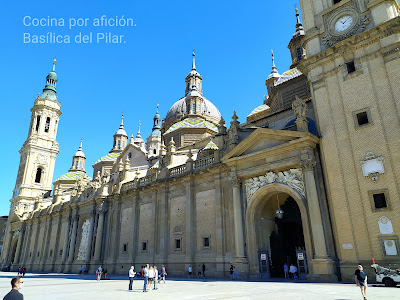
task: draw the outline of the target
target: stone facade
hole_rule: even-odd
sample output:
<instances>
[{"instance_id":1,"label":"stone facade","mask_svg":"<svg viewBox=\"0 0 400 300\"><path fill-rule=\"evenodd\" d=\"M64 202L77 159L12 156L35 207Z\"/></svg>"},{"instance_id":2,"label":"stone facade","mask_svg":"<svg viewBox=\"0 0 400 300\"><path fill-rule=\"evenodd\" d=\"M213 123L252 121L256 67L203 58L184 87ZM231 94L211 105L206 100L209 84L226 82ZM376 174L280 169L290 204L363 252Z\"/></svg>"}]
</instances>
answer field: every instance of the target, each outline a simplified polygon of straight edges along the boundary
<instances>
[{"instance_id":1,"label":"stone facade","mask_svg":"<svg viewBox=\"0 0 400 300\"><path fill-rule=\"evenodd\" d=\"M281 276L283 262L298 264L301 277L324 280L352 279L353 270L359 261L368 266L370 258L387 263L399 263L398 220L400 216L398 149L400 145L398 84L399 58L399 6L397 1L325 1L303 0L301 4L304 22L304 29L297 14L296 31L288 45L293 59L290 69L280 75L273 60L271 75L265 80L269 92L263 104L253 110L244 123L240 123L235 112L228 127L215 106L203 96L202 76L197 72L193 53L192 71L185 78L185 96L172 105L163 124L157 110L152 133L146 144L139 133L129 141L122 122L114 137L112 150L94 164L93 179L86 175L82 145L74 157L70 171L55 181L53 196L33 197L14 193L1 263L16 268L23 264L28 270L67 272L77 272L80 265L85 265L93 273L100 263L111 273L126 273L129 266L135 264L137 268L147 263L166 266L169 274L185 274L188 266L206 265L207 275L228 276L230 265L234 264L241 278ZM20 178L27 178L26 191L37 191L33 178L23 176L48 154L56 155L55 148L49 147L35 160L28 160L21 149ZM354 23L340 33L335 31L335 22L344 16L351 17ZM49 109L59 108L57 98L49 100ZM49 83L54 83L54 74L49 74ZM56 145L54 132L52 143ZM33 112L37 111L36 101Z\"/></svg>"}]
</instances>

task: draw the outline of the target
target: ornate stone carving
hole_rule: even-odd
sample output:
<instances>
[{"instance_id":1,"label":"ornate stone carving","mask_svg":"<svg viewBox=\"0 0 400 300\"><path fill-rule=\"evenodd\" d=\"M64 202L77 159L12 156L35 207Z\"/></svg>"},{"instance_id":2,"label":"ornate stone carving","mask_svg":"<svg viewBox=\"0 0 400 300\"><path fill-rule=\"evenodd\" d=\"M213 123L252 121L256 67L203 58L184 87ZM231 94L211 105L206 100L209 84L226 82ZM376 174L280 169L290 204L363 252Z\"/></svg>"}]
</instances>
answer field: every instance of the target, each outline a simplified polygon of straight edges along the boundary
<instances>
[{"instance_id":1,"label":"ornate stone carving","mask_svg":"<svg viewBox=\"0 0 400 300\"><path fill-rule=\"evenodd\" d=\"M232 117L231 125L228 132L229 134L229 139L231 144L236 144L239 142L238 129L240 127L239 123L240 124L237 120L238 120L238 118L235 111Z\"/></svg>"},{"instance_id":2,"label":"ornate stone carving","mask_svg":"<svg viewBox=\"0 0 400 300\"><path fill-rule=\"evenodd\" d=\"M103 202L99 204L98 209L99 214L101 213L105 213L108 209L108 205L104 200Z\"/></svg>"},{"instance_id":3,"label":"ornate stone carving","mask_svg":"<svg viewBox=\"0 0 400 300\"><path fill-rule=\"evenodd\" d=\"M302 160L301 162L301 166L302 168L305 172L310 171L314 171L314 168L316 164L316 161L312 159L308 159L306 160Z\"/></svg>"},{"instance_id":4,"label":"ornate stone carving","mask_svg":"<svg viewBox=\"0 0 400 300\"><path fill-rule=\"evenodd\" d=\"M306 102L305 100L300 98L296 95L295 97L295 101L292 102L292 108L297 119L298 118L306 118L306 110L307 112Z\"/></svg>"},{"instance_id":5,"label":"ornate stone carving","mask_svg":"<svg viewBox=\"0 0 400 300\"><path fill-rule=\"evenodd\" d=\"M334 10L324 16L323 15L325 26L328 30L321 38L323 43L330 47L339 42L354 35L358 34L364 31L370 22L370 18L369 13L361 14L360 15L358 7L355 2L351 2L346 5L342 6L339 10ZM346 31L342 33L336 32L334 28L335 23L340 16L346 14L351 15L354 20L354 26Z\"/></svg>"},{"instance_id":6,"label":"ornate stone carving","mask_svg":"<svg viewBox=\"0 0 400 300\"><path fill-rule=\"evenodd\" d=\"M303 180L302 171L299 169L291 169L288 171L279 172L277 173L273 172L269 172L265 175L252 178L245 181L246 189L247 201L249 201L256 191L262 187L269 184L274 183L280 183L285 184L294 189L298 191L301 195L305 196L304 182Z\"/></svg>"},{"instance_id":7,"label":"ornate stone carving","mask_svg":"<svg viewBox=\"0 0 400 300\"><path fill-rule=\"evenodd\" d=\"M46 166L47 164L47 160L48 160L46 155L42 154L38 154L36 158L36 163L40 164L41 165Z\"/></svg>"},{"instance_id":8,"label":"ornate stone carving","mask_svg":"<svg viewBox=\"0 0 400 300\"><path fill-rule=\"evenodd\" d=\"M81 240L78 253L77 260L85 260L87 252L89 240L90 220L88 219L83 223L82 227L82 231Z\"/></svg>"}]
</instances>

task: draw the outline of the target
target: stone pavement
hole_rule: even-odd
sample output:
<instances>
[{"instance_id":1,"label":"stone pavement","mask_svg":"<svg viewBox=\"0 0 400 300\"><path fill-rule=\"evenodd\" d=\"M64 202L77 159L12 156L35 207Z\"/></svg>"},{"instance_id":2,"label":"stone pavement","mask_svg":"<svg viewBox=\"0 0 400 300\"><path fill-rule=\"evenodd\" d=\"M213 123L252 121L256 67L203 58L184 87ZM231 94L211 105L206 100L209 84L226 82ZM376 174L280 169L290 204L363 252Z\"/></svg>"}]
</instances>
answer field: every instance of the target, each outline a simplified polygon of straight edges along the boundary
<instances>
[{"instance_id":1,"label":"stone pavement","mask_svg":"<svg viewBox=\"0 0 400 300\"><path fill-rule=\"evenodd\" d=\"M172 299L176 300L193 299L249 299L298 300L302 299L307 300L341 300L362 299L359 288L353 284L331 283L315 283L284 281L277 281L271 282L215 280L209 279L203 280L199 279L167 278L166 284L161 283L158 290L152 290L147 293L142 293L143 280L139 279L134 281L134 291L128 291L128 281L127 276L114 276L112 280L96 282L95 275L55 274L29 274L25 276L25 286L22 291L25 300L38 299L42 300L51 299L80 299L84 300L93 299L99 300L118 299ZM372 284L367 291L369 300L373 299L380 300L389 300L400 299L400 286L393 288L387 288L380 285ZM0 300L9 291L11 278L17 274L13 272L0 272Z\"/></svg>"}]
</instances>

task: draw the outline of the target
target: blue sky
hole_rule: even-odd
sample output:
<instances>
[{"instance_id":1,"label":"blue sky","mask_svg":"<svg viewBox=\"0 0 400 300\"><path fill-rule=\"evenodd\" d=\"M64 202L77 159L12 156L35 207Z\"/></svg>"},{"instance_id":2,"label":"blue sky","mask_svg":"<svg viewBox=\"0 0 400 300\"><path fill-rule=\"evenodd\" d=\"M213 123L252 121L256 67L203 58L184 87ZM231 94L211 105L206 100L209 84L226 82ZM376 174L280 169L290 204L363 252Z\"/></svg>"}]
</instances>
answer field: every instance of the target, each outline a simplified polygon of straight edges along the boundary
<instances>
[{"instance_id":1,"label":"blue sky","mask_svg":"<svg viewBox=\"0 0 400 300\"><path fill-rule=\"evenodd\" d=\"M62 2L24 1L1 1L0 6L1 49L0 62L1 69L0 78L3 128L1 154L3 161L3 171L0 175L0 215L7 215L18 169L20 149L27 136L31 109L36 95L41 92L45 84L45 77L51 69L53 57L57 57L56 71L59 79L57 89L62 111L57 136L60 152L57 158L53 181L70 169L72 156L77 150L82 136L88 174L92 176L92 164L111 149L114 134L118 128L122 111L125 116L125 128L128 135L137 133L139 119L142 124L142 135L145 139L151 133L152 121L158 102L160 114L163 118L171 105L184 95L184 78L190 70L192 48L196 49L196 68L203 77L204 96L217 105L228 126L235 109L240 122L244 122L248 114L256 107L261 105L267 92L264 83L271 69L271 49L274 49L278 71L282 73L289 68L291 61L287 46L295 29L294 1L255 0L251 1L103 1L66 1ZM81 32L85 34L110 33L124 36L125 43L115 44L96 43L88 44L65 43L59 44L41 44L23 43L23 34L42 35L48 32L74 37ZM91 25L91 20L103 16L133 18L136 27L95 27ZM64 18L65 26L44 27L24 26L23 19L26 15L32 18ZM89 18L88 26L68 29L69 18Z\"/></svg>"}]
</instances>

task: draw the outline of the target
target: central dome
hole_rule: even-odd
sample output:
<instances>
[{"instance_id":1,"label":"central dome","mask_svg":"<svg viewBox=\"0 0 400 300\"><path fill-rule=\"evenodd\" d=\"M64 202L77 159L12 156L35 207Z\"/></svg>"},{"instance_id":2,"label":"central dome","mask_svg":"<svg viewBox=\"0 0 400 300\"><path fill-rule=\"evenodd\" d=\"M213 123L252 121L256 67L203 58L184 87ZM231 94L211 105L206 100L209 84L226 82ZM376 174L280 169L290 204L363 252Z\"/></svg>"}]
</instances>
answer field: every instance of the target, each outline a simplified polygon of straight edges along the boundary
<instances>
[{"instance_id":1,"label":"central dome","mask_svg":"<svg viewBox=\"0 0 400 300\"><path fill-rule=\"evenodd\" d=\"M169 125L179 121L187 114L187 105L186 98L188 97L184 97L174 103L168 111L166 115L165 122L169 128ZM197 97L201 98L202 102L201 111L198 115L203 116L207 119L209 118L214 122L212 123L218 124L221 119L221 115L219 111L215 105L209 100L202 96L198 95Z\"/></svg>"}]
</instances>

